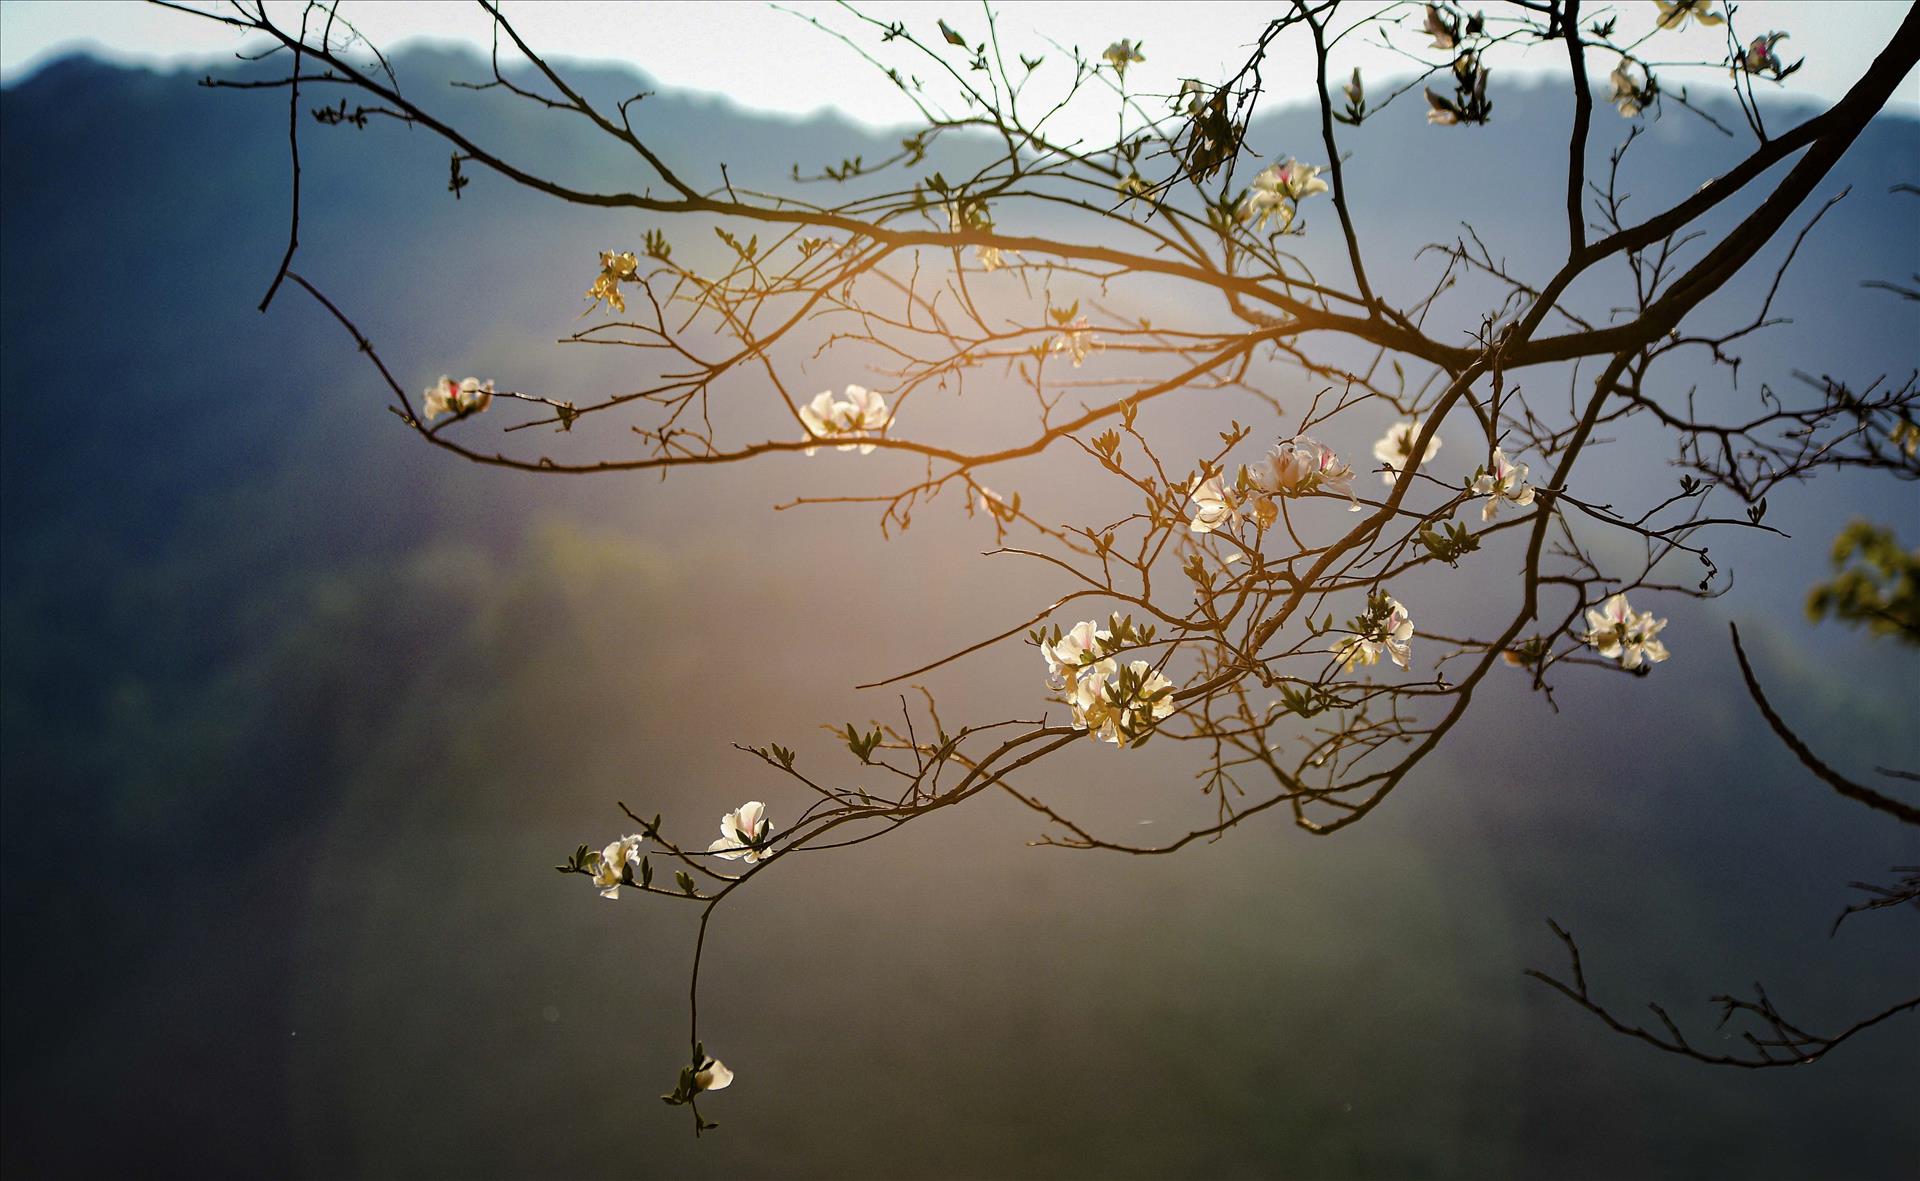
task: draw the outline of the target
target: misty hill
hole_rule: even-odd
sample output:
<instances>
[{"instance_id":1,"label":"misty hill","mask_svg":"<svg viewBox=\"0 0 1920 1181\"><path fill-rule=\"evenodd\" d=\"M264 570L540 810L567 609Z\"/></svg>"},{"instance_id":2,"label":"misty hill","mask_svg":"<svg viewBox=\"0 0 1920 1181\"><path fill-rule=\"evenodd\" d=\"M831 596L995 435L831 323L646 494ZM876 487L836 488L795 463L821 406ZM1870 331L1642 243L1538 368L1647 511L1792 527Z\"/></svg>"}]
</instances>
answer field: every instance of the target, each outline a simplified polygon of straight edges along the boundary
<instances>
[{"instance_id":1,"label":"misty hill","mask_svg":"<svg viewBox=\"0 0 1920 1181\"><path fill-rule=\"evenodd\" d=\"M1898 1103L1912 1066L1911 1028L1784 1079L1707 1074L1619 1041L1518 974L1558 959L1541 917L1572 924L1624 1009L1657 995L1705 1022L1704 996L1763 977L1783 1004L1851 1020L1920 970L1902 914L1825 935L1849 880L1920 859L1912 841L1807 783L1738 694L1722 620L1739 618L1805 730L1845 768L1920 764L1912 659L1798 616L1832 533L1857 513L1914 528L1920 498L1867 480L1822 478L1773 506L1792 543L1715 543L1739 583L1728 600L1671 605L1676 659L1635 690L1571 681L1555 714L1516 689L1498 690L1377 819L1330 843L1261 825L1187 858L1110 861L1028 851L1029 816L988 806L802 869L727 917L705 997L741 1074L717 1137L694 1145L654 1100L681 1045L686 930L676 914L601 901L545 866L617 820L612 800L645 801L690 832L773 786L727 744L781 740L839 771L814 724L892 709L848 687L960 645L1059 591L1043 572L985 563L986 537L948 504L883 548L870 516L770 511L797 492L885 485L837 454L671 479L546 480L470 467L419 446L393 419L363 357L299 291L253 311L285 243L285 103L74 57L0 93L0 842L4 855L4 1162L7 1173L422 1174L1381 1174L1893 1174L1920 1146ZM415 389L442 372L493 374L528 388L624 389L619 350L563 348L596 256L654 226L551 203L481 174L454 202L438 140L381 125L306 131L301 268L344 304ZM1441 133L1410 110L1351 135L1350 194L1382 287L1416 290L1421 245L1470 217L1507 259L1552 258L1564 234L1561 198L1536 167L1564 156L1562 97L1519 90L1499 94L1494 128ZM1779 309L1795 326L1748 349L1750 372L1907 373L1919 365L1914 308L1857 281L1920 272L1920 226L1890 186L1920 179L1920 123L1887 117L1870 128L1823 191L1853 192L1807 241ZM894 140L835 119L788 122L665 92L636 108L648 141L699 180L777 188L791 169L887 153ZM1061 763L1060 797L1171 826L1203 807L1178 763L1098 751ZM588 182L646 183L579 128L492 95L446 94L539 166ZM1670 109L1631 157L1645 209L1737 158L1738 144ZM942 699L983 713L1039 686L1030 652L1006 652L957 670ZM1276 110L1249 137L1264 154L1318 156L1308 114ZM421 50L395 63L411 89L481 73L477 58ZM581 75L592 94L631 94L644 80L604 68ZM1164 427L1205 441L1241 408ZM1705 310L1752 314L1753 275ZM1308 257L1338 249L1325 207ZM1624 130L1599 110L1596 161Z\"/></svg>"}]
</instances>

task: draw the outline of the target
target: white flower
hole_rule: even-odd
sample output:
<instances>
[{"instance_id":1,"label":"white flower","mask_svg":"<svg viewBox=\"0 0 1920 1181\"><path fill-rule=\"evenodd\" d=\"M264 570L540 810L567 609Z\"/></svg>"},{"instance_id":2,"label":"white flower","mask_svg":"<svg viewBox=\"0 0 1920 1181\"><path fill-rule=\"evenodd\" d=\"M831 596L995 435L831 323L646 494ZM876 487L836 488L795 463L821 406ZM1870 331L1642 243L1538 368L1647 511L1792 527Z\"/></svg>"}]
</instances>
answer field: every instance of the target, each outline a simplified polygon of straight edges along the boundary
<instances>
[{"instance_id":1,"label":"white flower","mask_svg":"<svg viewBox=\"0 0 1920 1181\"><path fill-rule=\"evenodd\" d=\"M1418 420L1396 423L1388 431L1373 447L1374 458L1390 469L1382 474L1383 482L1392 486L1400 472L1406 467L1414 445L1422 428ZM1440 437L1435 433L1421 456L1422 463L1432 460L1442 446Z\"/></svg>"},{"instance_id":2,"label":"white flower","mask_svg":"<svg viewBox=\"0 0 1920 1181\"><path fill-rule=\"evenodd\" d=\"M1310 165L1290 158L1278 166L1281 182L1289 196L1296 200L1319 193L1328 192L1330 188L1326 181L1320 179L1321 167Z\"/></svg>"},{"instance_id":3,"label":"white flower","mask_svg":"<svg viewBox=\"0 0 1920 1181\"><path fill-rule=\"evenodd\" d=\"M1434 125L1454 125L1458 123L1462 112L1452 101L1443 97L1430 88L1423 89L1429 106L1427 121Z\"/></svg>"},{"instance_id":4,"label":"white flower","mask_svg":"<svg viewBox=\"0 0 1920 1181\"><path fill-rule=\"evenodd\" d=\"M1335 452L1307 436L1303 435L1278 443L1259 463L1247 469L1248 480L1257 490L1270 495L1299 495L1318 490L1342 494L1353 500L1351 484L1353 471ZM1355 500L1349 511L1359 511L1360 506Z\"/></svg>"},{"instance_id":5,"label":"white flower","mask_svg":"<svg viewBox=\"0 0 1920 1181\"><path fill-rule=\"evenodd\" d=\"M729 1086L734 1079L734 1073L716 1058L706 1057L694 1072L693 1079L696 1093L722 1090Z\"/></svg>"},{"instance_id":6,"label":"white flower","mask_svg":"<svg viewBox=\"0 0 1920 1181\"><path fill-rule=\"evenodd\" d=\"M638 833L615 841L604 848L596 865L592 879L595 885L601 888L602 897L616 900L629 865L638 865L643 839Z\"/></svg>"},{"instance_id":7,"label":"white flower","mask_svg":"<svg viewBox=\"0 0 1920 1181\"><path fill-rule=\"evenodd\" d=\"M1770 73L1777 79L1784 77L1785 69L1774 49L1778 42L1788 38L1788 33L1776 31L1755 38L1736 63L1736 71L1743 70L1751 74Z\"/></svg>"},{"instance_id":8,"label":"white flower","mask_svg":"<svg viewBox=\"0 0 1920 1181\"><path fill-rule=\"evenodd\" d=\"M1422 31L1432 37L1429 47L1442 50L1453 49L1457 46L1458 32L1457 24L1443 15L1436 5L1429 3L1425 6L1425 21Z\"/></svg>"},{"instance_id":9,"label":"white flower","mask_svg":"<svg viewBox=\"0 0 1920 1181\"><path fill-rule=\"evenodd\" d=\"M430 422L442 414L450 413L462 417L482 412L488 408L494 391L493 381L483 381L470 377L456 383L443 374L434 386L423 392L423 413L426 421Z\"/></svg>"},{"instance_id":10,"label":"white flower","mask_svg":"<svg viewBox=\"0 0 1920 1181\"><path fill-rule=\"evenodd\" d=\"M1711 11L1712 0L1655 0L1661 12L1656 25L1662 29L1677 30L1684 27L1690 18L1697 21L1703 28L1724 24L1724 18Z\"/></svg>"},{"instance_id":11,"label":"white flower","mask_svg":"<svg viewBox=\"0 0 1920 1181\"><path fill-rule=\"evenodd\" d=\"M1130 39L1123 39L1109 45L1102 55L1104 60L1115 69L1116 73L1123 77L1128 64L1144 62L1144 58L1139 52L1140 46L1135 45Z\"/></svg>"},{"instance_id":12,"label":"white flower","mask_svg":"<svg viewBox=\"0 0 1920 1181\"><path fill-rule=\"evenodd\" d=\"M886 425L888 415L883 396L860 386L849 384L846 389L847 400L846 407L847 430L878 431ZM869 452L874 448L867 445L862 451Z\"/></svg>"},{"instance_id":13,"label":"white flower","mask_svg":"<svg viewBox=\"0 0 1920 1181\"><path fill-rule=\"evenodd\" d=\"M861 439L883 430L888 421L888 412L882 395L850 383L846 388L846 400L836 399L830 390L821 392L799 409L799 417L811 436ZM864 454L874 452L875 444L849 442L837 445L839 450L846 451L857 448ZM807 447L804 454L812 455L817 448Z\"/></svg>"},{"instance_id":14,"label":"white flower","mask_svg":"<svg viewBox=\"0 0 1920 1181\"><path fill-rule=\"evenodd\" d=\"M626 306L618 284L636 280L638 260L632 252L601 252L600 257L602 270L584 296L596 305L604 300L614 312L624 312Z\"/></svg>"},{"instance_id":15,"label":"white flower","mask_svg":"<svg viewBox=\"0 0 1920 1181\"><path fill-rule=\"evenodd\" d=\"M1113 728L1114 709L1108 699L1109 676L1116 666L1114 662L1109 660L1085 670L1073 683L1063 697L1070 708L1072 725L1078 730L1089 730L1102 737Z\"/></svg>"},{"instance_id":16,"label":"white flower","mask_svg":"<svg viewBox=\"0 0 1920 1181\"><path fill-rule=\"evenodd\" d=\"M835 399L830 389L817 394L813 400L800 408L799 415L804 425L811 434L821 436L836 433L835 416ZM806 454L814 453L810 447Z\"/></svg>"},{"instance_id":17,"label":"white flower","mask_svg":"<svg viewBox=\"0 0 1920 1181\"><path fill-rule=\"evenodd\" d=\"M1235 215L1242 224L1254 220L1257 229L1263 229L1268 218L1277 215L1279 220L1278 232L1284 233L1292 226L1297 210L1297 202L1306 196L1329 191L1329 186L1319 175L1321 168L1290 159L1269 166L1254 177L1250 191L1242 200Z\"/></svg>"},{"instance_id":18,"label":"white flower","mask_svg":"<svg viewBox=\"0 0 1920 1181\"><path fill-rule=\"evenodd\" d=\"M1070 707L1074 729L1089 731L1094 737L1123 748L1142 741L1158 722L1174 713L1174 683L1143 659L1130 662L1122 674L1113 658L1083 667L1063 698Z\"/></svg>"},{"instance_id":19,"label":"white flower","mask_svg":"<svg viewBox=\"0 0 1920 1181\"><path fill-rule=\"evenodd\" d=\"M1203 480L1196 477L1190 486L1190 499L1197 512L1189 525L1192 532L1205 534L1237 521L1238 515L1232 496L1223 488L1221 477L1216 475Z\"/></svg>"},{"instance_id":20,"label":"white flower","mask_svg":"<svg viewBox=\"0 0 1920 1181\"><path fill-rule=\"evenodd\" d=\"M1623 118L1632 118L1640 114L1644 106L1653 96L1653 89L1644 71L1638 74L1634 72L1637 67L1631 60L1623 56L1610 75L1613 92L1609 99L1618 109Z\"/></svg>"},{"instance_id":21,"label":"white flower","mask_svg":"<svg viewBox=\"0 0 1920 1181\"><path fill-rule=\"evenodd\" d=\"M1343 668L1349 671L1360 665L1372 666L1378 663L1380 652L1384 649L1395 664L1404 669L1408 667L1411 655L1410 644L1414 631L1409 614L1404 606L1392 598L1385 598L1371 607L1367 615L1355 621L1355 634L1339 638L1330 647L1338 656Z\"/></svg>"},{"instance_id":22,"label":"white flower","mask_svg":"<svg viewBox=\"0 0 1920 1181\"><path fill-rule=\"evenodd\" d=\"M1064 327L1060 334L1052 339L1049 346L1050 352L1070 354L1074 367L1080 367L1085 358L1099 343L1089 329L1088 322L1085 317L1080 317Z\"/></svg>"},{"instance_id":23,"label":"white flower","mask_svg":"<svg viewBox=\"0 0 1920 1181\"><path fill-rule=\"evenodd\" d=\"M1104 659L1107 644L1112 640L1111 631L1100 629L1094 621L1081 621L1063 633L1055 644L1042 644L1041 649L1048 666L1050 687L1059 690L1072 690L1081 672L1089 670L1095 679L1111 674L1115 663L1110 659Z\"/></svg>"},{"instance_id":24,"label":"white flower","mask_svg":"<svg viewBox=\"0 0 1920 1181\"><path fill-rule=\"evenodd\" d=\"M1301 449L1296 440L1277 443L1261 460L1246 469L1248 482L1258 490L1269 495L1287 494L1299 491L1316 469L1316 452Z\"/></svg>"},{"instance_id":25,"label":"white flower","mask_svg":"<svg viewBox=\"0 0 1920 1181\"><path fill-rule=\"evenodd\" d=\"M750 864L765 860L770 854L771 823L765 816L765 805L754 800L727 814L721 820L721 839L710 844L708 852L730 860L743 858Z\"/></svg>"},{"instance_id":26,"label":"white flower","mask_svg":"<svg viewBox=\"0 0 1920 1181\"><path fill-rule=\"evenodd\" d=\"M1659 663L1669 659L1669 652L1657 636L1667 623L1665 619L1656 620L1651 612L1633 612L1624 594L1613 594L1597 609L1588 609L1585 614L1588 627L1587 643L1596 648L1602 657L1619 660L1625 669L1637 669L1644 663Z\"/></svg>"},{"instance_id":27,"label":"white flower","mask_svg":"<svg viewBox=\"0 0 1920 1181\"><path fill-rule=\"evenodd\" d=\"M1123 701L1116 702L1122 691L1118 684L1102 686L1104 697L1097 717L1091 712L1085 716L1097 738L1123 748L1141 741L1156 723L1174 712L1173 683L1144 660L1135 660L1128 665L1127 694ZM1081 715L1076 710L1076 725Z\"/></svg>"},{"instance_id":28,"label":"white flower","mask_svg":"<svg viewBox=\"0 0 1920 1181\"><path fill-rule=\"evenodd\" d=\"M1535 489L1525 482L1528 475L1528 464L1510 464L1501 449L1496 448L1492 457L1493 467L1491 472L1480 468L1471 490L1475 496L1487 496L1487 502L1483 507L1483 521L1494 521L1503 499L1521 507L1531 505L1535 498Z\"/></svg>"},{"instance_id":29,"label":"white flower","mask_svg":"<svg viewBox=\"0 0 1920 1181\"><path fill-rule=\"evenodd\" d=\"M1175 684L1144 660L1135 660L1128 667L1140 684L1132 699L1138 703L1139 710L1154 721L1159 721L1171 715L1176 707L1171 695Z\"/></svg>"}]
</instances>

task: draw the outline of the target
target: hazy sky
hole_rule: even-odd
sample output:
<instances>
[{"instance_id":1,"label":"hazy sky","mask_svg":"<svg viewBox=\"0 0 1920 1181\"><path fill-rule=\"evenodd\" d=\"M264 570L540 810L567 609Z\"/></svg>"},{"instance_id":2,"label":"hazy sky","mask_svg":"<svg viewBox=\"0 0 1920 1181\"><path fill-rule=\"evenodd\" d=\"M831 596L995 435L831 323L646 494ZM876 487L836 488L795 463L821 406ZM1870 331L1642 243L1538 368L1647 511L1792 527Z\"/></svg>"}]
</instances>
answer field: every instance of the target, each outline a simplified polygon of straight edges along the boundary
<instances>
[{"instance_id":1,"label":"hazy sky","mask_svg":"<svg viewBox=\"0 0 1920 1181\"><path fill-rule=\"evenodd\" d=\"M914 112L897 91L849 50L804 24L794 10L852 32L857 23L838 5L795 0L783 10L757 3L508 3L505 10L534 46L550 56L631 64L665 87L726 95L746 107L800 115L831 107L864 122L882 125L912 122ZM1003 48L1059 55L1048 40L1096 54L1110 41L1126 36L1144 44L1145 59L1128 77L1138 91L1172 92L1184 76L1217 77L1233 63L1276 9L1272 2L1146 3L1011 0L998 6ZM82 48L126 63L207 63L229 58L240 42L228 28L132 0L0 0L0 81L14 82L53 57ZM1787 29L1786 58L1804 55L1808 63L1789 86L1796 93L1830 100L1842 94L1900 22L1907 6L1899 0L1743 0L1735 17L1743 34ZM486 46L489 22L476 5L452 0L378 4L345 0L340 11L385 50L424 38ZM865 10L910 24L923 39L937 41L936 18L944 18L976 41L985 29L980 7L970 4L876 3ZM1333 64L1343 72L1358 64L1375 78L1406 71L1406 58L1383 46L1349 43L1336 50ZM1689 30L1663 38L1662 57L1723 55L1718 30ZM1282 101L1296 93L1284 79L1312 67L1302 39L1289 39L1267 76ZM1502 55L1496 78L1563 68L1557 46ZM1583 18L1618 10L1623 30L1652 24L1651 0L1592 6ZM1910 76L1896 105L1920 114L1920 80ZM297 27L298 3L274 4ZM1423 41L1409 34L1400 41L1411 49ZM1695 75L1695 87L1710 86L1709 75Z\"/></svg>"}]
</instances>

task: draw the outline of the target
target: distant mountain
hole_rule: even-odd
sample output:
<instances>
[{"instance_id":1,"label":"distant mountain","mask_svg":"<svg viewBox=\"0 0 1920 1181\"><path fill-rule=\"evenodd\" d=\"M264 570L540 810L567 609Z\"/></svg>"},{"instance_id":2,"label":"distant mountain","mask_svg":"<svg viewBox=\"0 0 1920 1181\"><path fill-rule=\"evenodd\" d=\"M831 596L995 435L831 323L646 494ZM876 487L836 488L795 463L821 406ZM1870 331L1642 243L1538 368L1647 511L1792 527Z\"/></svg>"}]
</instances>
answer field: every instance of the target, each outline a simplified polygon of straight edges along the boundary
<instances>
[{"instance_id":1,"label":"distant mountain","mask_svg":"<svg viewBox=\"0 0 1920 1181\"><path fill-rule=\"evenodd\" d=\"M1729 599L1671 605L1674 660L1628 695L1573 679L1557 713L1503 685L1370 829L1330 843L1253 825L1178 866L1059 857L1025 849L1029 817L990 809L795 875L721 937L710 1001L741 1077L716 1138L694 1145L653 1101L681 1044L685 930L639 903L607 905L545 867L640 799L693 832L772 785L727 744L782 739L828 765L814 724L898 708L847 687L960 645L1058 592L1046 572L1007 567L951 505L884 547L869 515L769 511L798 491L876 485L838 454L670 479L546 480L473 468L421 447L392 418L364 358L297 290L254 312L286 239L285 105L277 98L69 57L0 92L0 848L4 855L4 1169L10 1175L1254 1173L1894 1175L1920 1154L1907 1111L1913 1024L1790 1080L1725 1079L1616 1040L1518 975L1557 956L1540 917L1572 922L1626 1009L1648 995L1688 1004L1761 975L1798 1009L1852 1018L1920 974L1906 915L1873 916L1826 940L1846 882L1919 857L1912 841L1805 780L1737 692L1721 620L1741 618L1797 720L1845 766L1920 765L1912 659L1798 615L1832 533L1858 513L1916 532L1916 490L1830 477L1776 498L1792 544L1730 538L1714 555L1739 576ZM559 205L480 174L455 202L438 140L382 124L305 130L301 267L351 311L407 383L474 371L538 389L625 389L619 351L564 347L597 253L657 224ZM1417 248L1467 217L1517 266L1560 249L1565 207L1535 165L1563 158L1564 96L1543 88L1500 93L1492 129L1431 130L1413 109L1350 134L1349 193L1380 286L1410 292L1434 273ZM1920 272L1920 220L1892 185L1920 180L1920 123L1879 119L1821 191L1852 193L1806 242L1778 309L1794 327L1752 343L1744 378L1782 382L1794 367L1859 379L1920 368L1914 308L1858 281ZM648 140L692 177L774 189L792 169L889 152L892 140L831 117L788 122L665 92L635 108ZM544 168L592 182L646 184L637 162L528 105L449 88L444 101ZM1048 789L1103 794L1121 825L1207 811L1178 762L1087 752ZM1670 108L1629 158L1646 209L1737 159L1740 144ZM1041 705L1025 651L983 656L940 685L957 709ZM1264 154L1316 156L1308 112L1276 109L1248 137ZM422 49L395 63L417 93L484 70L477 58ZM1170 437L1209 440L1239 405L1164 423ZM1749 315L1765 276L1747 275L1705 311ZM640 76L596 67L577 75L595 95L645 89ZM1597 478L1611 495L1661 472L1661 456ZM1326 208L1302 250L1339 271ZM1070 501L1078 489L1032 465L1017 477ZM1625 127L1598 111L1597 162ZM1457 583L1431 609L1469 608L1473 587ZM1618 275L1581 294L1604 310Z\"/></svg>"}]
</instances>

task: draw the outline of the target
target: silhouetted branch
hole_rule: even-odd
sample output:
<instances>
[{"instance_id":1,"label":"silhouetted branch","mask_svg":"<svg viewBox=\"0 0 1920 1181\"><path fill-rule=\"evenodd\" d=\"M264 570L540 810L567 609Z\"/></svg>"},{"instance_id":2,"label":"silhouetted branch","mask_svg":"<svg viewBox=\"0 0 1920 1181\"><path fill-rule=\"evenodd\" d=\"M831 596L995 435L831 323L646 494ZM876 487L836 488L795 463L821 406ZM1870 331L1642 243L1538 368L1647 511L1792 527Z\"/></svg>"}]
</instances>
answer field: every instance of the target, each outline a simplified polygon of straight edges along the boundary
<instances>
[{"instance_id":1,"label":"silhouetted branch","mask_svg":"<svg viewBox=\"0 0 1920 1181\"><path fill-rule=\"evenodd\" d=\"M1771 729L1807 768L1841 795L1892 816L1907 824L1920 825L1920 809L1884 795L1844 777L1820 760L1772 708L1760 686L1743 649L1736 624L1729 621L1732 643L1747 689Z\"/></svg>"},{"instance_id":2,"label":"silhouetted branch","mask_svg":"<svg viewBox=\"0 0 1920 1181\"><path fill-rule=\"evenodd\" d=\"M1920 1008L1920 996L1902 1001L1830 1035L1812 1033L1791 1022L1777 1008L1759 983L1755 983L1751 1000L1721 994L1710 999L1721 1008L1720 1029L1737 1017L1749 1018L1760 1030L1742 1029L1741 1036L1751 1052L1747 1056L1706 1051L1694 1045L1662 1006L1650 1001L1648 1007L1660 1021L1661 1033L1624 1020L1591 996L1582 968L1580 950L1572 935L1549 918L1548 925L1565 946L1570 962L1571 983L1536 969L1527 969L1525 974L1544 983L1599 1018L1610 1029L1664 1051L1711 1065L1756 1069L1812 1064L1857 1034L1901 1014Z\"/></svg>"}]
</instances>

